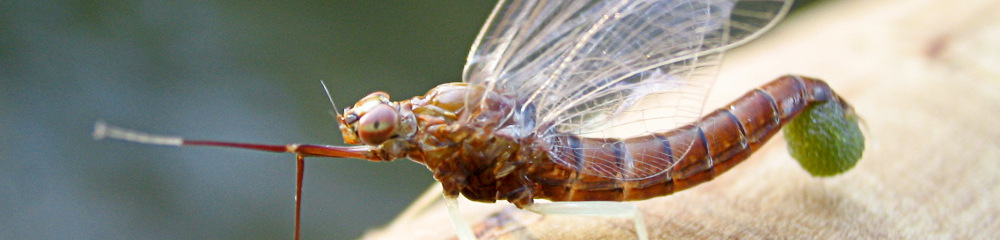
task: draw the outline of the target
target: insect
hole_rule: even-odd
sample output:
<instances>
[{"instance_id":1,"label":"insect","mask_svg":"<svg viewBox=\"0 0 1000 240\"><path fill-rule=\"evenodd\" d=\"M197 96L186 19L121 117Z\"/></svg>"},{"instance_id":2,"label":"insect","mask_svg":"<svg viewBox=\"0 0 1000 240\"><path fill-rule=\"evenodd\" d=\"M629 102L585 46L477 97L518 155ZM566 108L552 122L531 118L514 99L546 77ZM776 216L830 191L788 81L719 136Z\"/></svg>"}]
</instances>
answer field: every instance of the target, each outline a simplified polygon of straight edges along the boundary
<instances>
[{"instance_id":1,"label":"insect","mask_svg":"<svg viewBox=\"0 0 1000 240\"><path fill-rule=\"evenodd\" d=\"M787 13L791 0L633 0L629 1L500 1L487 21L469 55L461 83L444 83L424 95L395 102L384 92L371 93L337 115L344 141L355 146L336 146L303 144L273 145L194 140L145 134L97 123L95 136L152 144L180 146L215 146L295 153L299 164L296 204L296 240L298 235L303 158L316 156L388 161L405 158L427 166L444 189L443 193L452 210L459 194L474 201L491 202L506 200L518 207L542 213L563 212L589 214L618 208L635 218L637 238L647 239L641 215L620 202L664 196L706 182L744 160L790 120L815 103L836 102L844 114L853 115L853 110L822 81L798 76L783 76L702 117L701 111L723 51L755 38ZM458 217L452 217L462 239L474 238ZM535 199L548 199L554 203L536 204Z\"/></svg>"}]
</instances>

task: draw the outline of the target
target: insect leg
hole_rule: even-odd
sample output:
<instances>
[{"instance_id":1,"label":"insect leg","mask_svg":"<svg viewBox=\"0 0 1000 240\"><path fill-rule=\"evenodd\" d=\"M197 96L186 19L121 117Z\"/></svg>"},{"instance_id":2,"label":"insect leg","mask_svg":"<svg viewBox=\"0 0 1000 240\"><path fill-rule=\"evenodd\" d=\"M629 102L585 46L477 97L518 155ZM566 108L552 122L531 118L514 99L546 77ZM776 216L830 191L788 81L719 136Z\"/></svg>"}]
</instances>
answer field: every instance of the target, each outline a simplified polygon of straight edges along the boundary
<instances>
[{"instance_id":1,"label":"insect leg","mask_svg":"<svg viewBox=\"0 0 1000 240\"><path fill-rule=\"evenodd\" d=\"M476 238L472 231L471 226L467 223L463 219L460 214L458 206L458 201L456 197L450 197L446 195L442 197L444 197L445 204L448 210L450 218L459 240L475 240Z\"/></svg>"},{"instance_id":2,"label":"insect leg","mask_svg":"<svg viewBox=\"0 0 1000 240\"><path fill-rule=\"evenodd\" d=\"M642 213L632 203L603 201L593 201L581 202L558 202L536 203L526 206L524 209L540 214L547 215L574 215L597 216L611 217L632 218L635 224L636 233L639 240L649 240L647 229L644 222Z\"/></svg>"}]
</instances>

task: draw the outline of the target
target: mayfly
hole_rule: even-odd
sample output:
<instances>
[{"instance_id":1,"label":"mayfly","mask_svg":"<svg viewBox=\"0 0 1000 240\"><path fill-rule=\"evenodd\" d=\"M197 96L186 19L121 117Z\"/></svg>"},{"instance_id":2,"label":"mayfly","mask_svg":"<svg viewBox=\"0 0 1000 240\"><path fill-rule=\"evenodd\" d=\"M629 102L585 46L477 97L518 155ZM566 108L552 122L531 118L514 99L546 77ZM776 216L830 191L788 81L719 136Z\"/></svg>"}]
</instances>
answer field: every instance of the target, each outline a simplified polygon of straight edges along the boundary
<instances>
[{"instance_id":1,"label":"mayfly","mask_svg":"<svg viewBox=\"0 0 1000 240\"><path fill-rule=\"evenodd\" d=\"M428 167L441 185L450 211L455 212L458 195L480 202L508 201L518 207L541 213L606 214L634 217L637 238L648 239L641 214L625 202L663 196L709 181L748 157L788 122L813 106L832 103L839 118L854 119L853 109L820 80L797 76L784 76L751 91L722 108L702 116L702 108L723 52L758 36L789 11L790 0L664 0L594 1L500 1L482 29L469 55L461 83L446 83L410 100L392 101L386 92L374 92L337 115L345 142L356 146L309 145L305 144L274 145L195 140L145 134L97 123L94 136L144 143L179 146L220 146L296 154L298 162L295 235L297 240L298 236L303 157L330 157L388 161L404 157ZM476 238L455 213L451 217L461 239ZM535 203L535 199L548 199L552 203Z\"/></svg>"}]
</instances>

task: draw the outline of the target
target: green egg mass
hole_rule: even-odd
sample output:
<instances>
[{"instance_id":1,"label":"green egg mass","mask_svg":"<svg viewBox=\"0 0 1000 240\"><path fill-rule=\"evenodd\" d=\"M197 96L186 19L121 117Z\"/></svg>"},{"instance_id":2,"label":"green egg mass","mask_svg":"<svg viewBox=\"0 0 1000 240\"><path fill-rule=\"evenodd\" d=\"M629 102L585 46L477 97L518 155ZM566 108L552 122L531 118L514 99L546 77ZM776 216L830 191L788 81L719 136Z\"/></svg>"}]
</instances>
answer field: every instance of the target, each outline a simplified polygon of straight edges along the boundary
<instances>
[{"instance_id":1,"label":"green egg mass","mask_svg":"<svg viewBox=\"0 0 1000 240\"><path fill-rule=\"evenodd\" d=\"M840 101L829 101L810 106L801 114L790 121L785 127L783 131L786 138L791 156L797 160L804 169L814 176L832 176L845 172L854 166L861 157L864 149L864 137L860 129L857 116L852 112L846 112Z\"/></svg>"}]
</instances>

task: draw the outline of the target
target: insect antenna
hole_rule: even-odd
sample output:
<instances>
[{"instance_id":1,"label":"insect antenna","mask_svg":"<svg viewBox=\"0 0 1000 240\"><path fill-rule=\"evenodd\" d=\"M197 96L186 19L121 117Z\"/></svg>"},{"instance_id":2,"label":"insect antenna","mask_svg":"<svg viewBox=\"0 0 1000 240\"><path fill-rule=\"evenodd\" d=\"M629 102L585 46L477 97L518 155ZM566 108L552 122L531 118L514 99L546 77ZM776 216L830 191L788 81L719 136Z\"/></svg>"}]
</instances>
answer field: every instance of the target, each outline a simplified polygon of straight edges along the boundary
<instances>
[{"instance_id":1,"label":"insect antenna","mask_svg":"<svg viewBox=\"0 0 1000 240\"><path fill-rule=\"evenodd\" d=\"M320 82L328 98L328 99L332 106L333 111L336 117L338 118L342 116L337 107L328 88L323 80L320 81Z\"/></svg>"}]
</instances>

